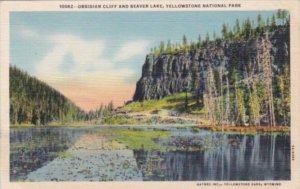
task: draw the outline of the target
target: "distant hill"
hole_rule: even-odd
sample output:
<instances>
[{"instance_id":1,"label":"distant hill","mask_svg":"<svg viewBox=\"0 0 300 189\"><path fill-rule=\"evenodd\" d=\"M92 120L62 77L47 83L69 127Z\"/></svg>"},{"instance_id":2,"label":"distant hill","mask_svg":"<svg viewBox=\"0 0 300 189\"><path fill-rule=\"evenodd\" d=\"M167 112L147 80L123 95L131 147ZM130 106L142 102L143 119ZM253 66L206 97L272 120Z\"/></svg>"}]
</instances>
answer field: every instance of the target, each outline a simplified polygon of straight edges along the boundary
<instances>
[{"instance_id":1,"label":"distant hill","mask_svg":"<svg viewBox=\"0 0 300 189\"><path fill-rule=\"evenodd\" d=\"M78 107L72 102L59 92L45 83L23 71L14 66L11 66L10 69L9 94L10 98L10 121L11 125L21 124L25 124L44 125L50 122L58 122L77 121L83 119L85 112Z\"/></svg>"}]
</instances>

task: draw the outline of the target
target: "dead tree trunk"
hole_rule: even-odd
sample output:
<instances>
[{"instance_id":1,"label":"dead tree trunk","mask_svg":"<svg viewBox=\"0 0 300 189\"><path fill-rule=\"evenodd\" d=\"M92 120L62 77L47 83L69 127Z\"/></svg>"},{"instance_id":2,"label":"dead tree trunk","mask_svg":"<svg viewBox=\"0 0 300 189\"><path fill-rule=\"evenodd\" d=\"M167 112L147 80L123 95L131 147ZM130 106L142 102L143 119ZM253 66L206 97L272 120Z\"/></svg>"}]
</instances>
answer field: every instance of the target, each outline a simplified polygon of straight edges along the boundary
<instances>
[{"instance_id":1,"label":"dead tree trunk","mask_svg":"<svg viewBox=\"0 0 300 189\"><path fill-rule=\"evenodd\" d=\"M231 119L230 118L231 113L230 110L230 95L229 84L229 80L227 74L226 76L226 98L225 102L226 106L225 109L225 114L226 124L229 125Z\"/></svg>"},{"instance_id":2,"label":"dead tree trunk","mask_svg":"<svg viewBox=\"0 0 300 189\"><path fill-rule=\"evenodd\" d=\"M222 132L223 130L223 125L224 117L223 113L224 115L223 104L223 66L224 65L220 64L219 69L219 77L220 87L219 85L220 89L219 90L220 92L218 100L219 99L218 105L219 103L219 120L220 120L219 122L222 128Z\"/></svg>"},{"instance_id":3,"label":"dead tree trunk","mask_svg":"<svg viewBox=\"0 0 300 189\"><path fill-rule=\"evenodd\" d=\"M214 76L213 71L210 64L208 66L207 82L206 86L207 106L209 118L212 125L215 126L216 124L216 118L215 99L216 91L215 87Z\"/></svg>"},{"instance_id":4,"label":"dead tree trunk","mask_svg":"<svg viewBox=\"0 0 300 189\"><path fill-rule=\"evenodd\" d=\"M266 34L266 38L262 40L262 59L264 78L266 86L268 113L269 122L269 126L276 126L273 99L273 94L272 75L272 65L270 52L271 46L272 45L270 41L269 40L268 34Z\"/></svg>"}]
</instances>

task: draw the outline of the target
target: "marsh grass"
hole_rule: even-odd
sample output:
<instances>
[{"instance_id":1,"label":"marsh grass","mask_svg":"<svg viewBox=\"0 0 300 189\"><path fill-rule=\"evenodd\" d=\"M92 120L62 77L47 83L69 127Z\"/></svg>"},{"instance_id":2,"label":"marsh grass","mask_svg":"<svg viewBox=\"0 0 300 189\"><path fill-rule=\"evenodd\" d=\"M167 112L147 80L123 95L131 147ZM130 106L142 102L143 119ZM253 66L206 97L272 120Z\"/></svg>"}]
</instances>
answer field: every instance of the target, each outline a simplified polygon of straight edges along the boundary
<instances>
[{"instance_id":1,"label":"marsh grass","mask_svg":"<svg viewBox=\"0 0 300 189\"><path fill-rule=\"evenodd\" d=\"M57 153L57 157L62 158L69 158L73 157L73 154L69 152L63 151Z\"/></svg>"},{"instance_id":2,"label":"marsh grass","mask_svg":"<svg viewBox=\"0 0 300 189\"><path fill-rule=\"evenodd\" d=\"M141 150L139 149L150 150L164 150L164 147L158 144L157 142L162 139L170 136L170 132L168 131L152 131L134 130L114 129L104 129L106 130L101 130L96 132L100 134L111 135L111 143L116 145L117 146L122 144L126 146L127 148L135 150Z\"/></svg>"}]
</instances>

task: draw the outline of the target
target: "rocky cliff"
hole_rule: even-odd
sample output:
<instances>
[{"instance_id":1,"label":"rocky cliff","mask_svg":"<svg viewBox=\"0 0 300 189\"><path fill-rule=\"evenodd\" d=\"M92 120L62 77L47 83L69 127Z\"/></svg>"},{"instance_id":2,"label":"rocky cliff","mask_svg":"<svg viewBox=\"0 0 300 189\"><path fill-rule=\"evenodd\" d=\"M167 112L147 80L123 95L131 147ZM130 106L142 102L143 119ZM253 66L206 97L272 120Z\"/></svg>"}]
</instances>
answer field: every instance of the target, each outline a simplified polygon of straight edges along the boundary
<instances>
[{"instance_id":1,"label":"rocky cliff","mask_svg":"<svg viewBox=\"0 0 300 189\"><path fill-rule=\"evenodd\" d=\"M282 27L273 32L266 32L262 35L251 38L247 40L227 40L210 43L203 47L185 52L169 54L148 54L142 69L142 75L136 85L136 90L133 99L135 101L141 101L149 99L159 99L168 95L188 90L197 91L198 94L203 94L207 84L208 75L210 70L214 73L214 77L220 76L221 83L229 82L231 85L233 81L233 73L236 72L240 81L247 80L250 75L254 78L264 78L266 73L266 66L270 65L273 79L277 73L282 73L285 64L289 64L290 49L289 48L289 29ZM265 63L270 61L270 64Z\"/></svg>"}]
</instances>

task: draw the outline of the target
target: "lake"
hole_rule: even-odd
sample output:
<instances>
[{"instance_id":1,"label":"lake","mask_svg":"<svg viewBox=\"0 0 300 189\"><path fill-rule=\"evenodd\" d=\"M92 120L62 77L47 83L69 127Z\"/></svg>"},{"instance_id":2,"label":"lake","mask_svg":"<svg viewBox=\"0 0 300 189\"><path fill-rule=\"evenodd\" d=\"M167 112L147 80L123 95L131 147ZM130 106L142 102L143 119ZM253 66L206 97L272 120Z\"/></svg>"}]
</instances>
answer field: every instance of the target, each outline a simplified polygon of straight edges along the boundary
<instances>
[{"instance_id":1,"label":"lake","mask_svg":"<svg viewBox=\"0 0 300 189\"><path fill-rule=\"evenodd\" d=\"M290 135L282 134L253 134L219 133L186 127L179 128L170 126L165 127L109 126L97 127L64 127L10 128L10 181L124 181L128 180L135 181L208 181L213 180L217 181L240 180L290 180Z\"/></svg>"}]
</instances>

